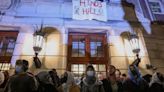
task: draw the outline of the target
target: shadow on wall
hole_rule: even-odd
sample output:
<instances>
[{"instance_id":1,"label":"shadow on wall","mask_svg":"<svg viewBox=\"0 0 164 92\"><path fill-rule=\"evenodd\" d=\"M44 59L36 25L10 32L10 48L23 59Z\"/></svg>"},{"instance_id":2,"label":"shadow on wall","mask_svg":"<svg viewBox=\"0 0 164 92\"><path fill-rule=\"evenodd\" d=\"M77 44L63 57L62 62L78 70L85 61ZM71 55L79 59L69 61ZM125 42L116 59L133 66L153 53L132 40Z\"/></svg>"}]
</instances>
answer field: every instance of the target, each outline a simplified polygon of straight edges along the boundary
<instances>
[{"instance_id":1,"label":"shadow on wall","mask_svg":"<svg viewBox=\"0 0 164 92\"><path fill-rule=\"evenodd\" d=\"M137 17L137 15L135 11L135 5L133 5L133 4L128 2L125 0L121 0L121 4L124 12L125 13L124 18L124 20L128 20L127 21L131 27L132 29L132 30L136 31L135 28L139 28L144 32L146 33L146 31L140 22Z\"/></svg>"},{"instance_id":2,"label":"shadow on wall","mask_svg":"<svg viewBox=\"0 0 164 92\"><path fill-rule=\"evenodd\" d=\"M138 27L141 31L142 29L142 32L146 33L146 31L141 23L137 17L137 15L135 11L135 5L133 5L133 4L128 2L125 0L121 0L121 4L125 15L124 16L124 20L126 20L130 26L133 31L133 32L138 33L137 31L139 31L135 29L137 28L138 30ZM142 71L142 72L146 72L143 68ZM130 36L130 33L126 33L129 34ZM141 66L140 69L142 68ZM130 65L130 62L129 63Z\"/></svg>"}]
</instances>

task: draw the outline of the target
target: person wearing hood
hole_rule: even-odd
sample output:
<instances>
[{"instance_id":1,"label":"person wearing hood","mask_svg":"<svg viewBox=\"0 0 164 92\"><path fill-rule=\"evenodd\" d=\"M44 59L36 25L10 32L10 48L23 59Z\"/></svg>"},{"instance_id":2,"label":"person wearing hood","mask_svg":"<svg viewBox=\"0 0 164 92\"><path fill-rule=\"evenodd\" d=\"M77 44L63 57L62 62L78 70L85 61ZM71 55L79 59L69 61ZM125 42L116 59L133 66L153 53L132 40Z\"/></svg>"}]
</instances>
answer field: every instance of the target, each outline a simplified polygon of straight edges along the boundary
<instances>
[{"instance_id":1,"label":"person wearing hood","mask_svg":"<svg viewBox=\"0 0 164 92\"><path fill-rule=\"evenodd\" d=\"M122 81L121 77L121 73L119 69L116 69L115 74L116 80L121 82Z\"/></svg>"},{"instance_id":2,"label":"person wearing hood","mask_svg":"<svg viewBox=\"0 0 164 92\"><path fill-rule=\"evenodd\" d=\"M123 87L121 81L118 81L116 75L116 69L113 65L109 65L108 68L108 73L106 74L108 74L106 79L102 80L105 91L106 92L123 92Z\"/></svg>"},{"instance_id":3,"label":"person wearing hood","mask_svg":"<svg viewBox=\"0 0 164 92\"><path fill-rule=\"evenodd\" d=\"M57 73L56 70L57 69L53 69L49 71L50 77L51 75L52 81L53 83L56 88L60 86L60 78L59 78Z\"/></svg>"},{"instance_id":4,"label":"person wearing hood","mask_svg":"<svg viewBox=\"0 0 164 92\"><path fill-rule=\"evenodd\" d=\"M96 73L94 67L92 65L88 65L86 69L86 75L83 79L80 84L81 92L105 92L103 87L103 83L96 78Z\"/></svg>"},{"instance_id":5,"label":"person wearing hood","mask_svg":"<svg viewBox=\"0 0 164 92\"><path fill-rule=\"evenodd\" d=\"M160 72L155 72L152 77L152 79L149 84L149 92L164 92L164 78L163 74L159 73Z\"/></svg>"},{"instance_id":6,"label":"person wearing hood","mask_svg":"<svg viewBox=\"0 0 164 92\"><path fill-rule=\"evenodd\" d=\"M148 86L147 82L143 79L138 69L139 68L135 66L137 65L130 65L128 69L128 74L129 78L123 83L124 92L148 92Z\"/></svg>"},{"instance_id":7,"label":"person wearing hood","mask_svg":"<svg viewBox=\"0 0 164 92\"><path fill-rule=\"evenodd\" d=\"M64 75L61 79L61 83L62 83L58 88L58 92L80 92L80 89L78 85L76 85L74 78L74 74L68 71L64 73Z\"/></svg>"},{"instance_id":8,"label":"person wearing hood","mask_svg":"<svg viewBox=\"0 0 164 92\"><path fill-rule=\"evenodd\" d=\"M35 80L35 77L30 74L27 72L28 68L28 64L29 65L27 60L17 60L16 63L15 70L15 74L9 78L9 79L4 90L4 92L35 92L37 90L38 86Z\"/></svg>"},{"instance_id":9,"label":"person wearing hood","mask_svg":"<svg viewBox=\"0 0 164 92\"><path fill-rule=\"evenodd\" d=\"M50 72L44 71L41 72L36 75L36 77L39 83L39 87L37 92L58 92L56 88L53 83L52 79L49 73Z\"/></svg>"}]
</instances>

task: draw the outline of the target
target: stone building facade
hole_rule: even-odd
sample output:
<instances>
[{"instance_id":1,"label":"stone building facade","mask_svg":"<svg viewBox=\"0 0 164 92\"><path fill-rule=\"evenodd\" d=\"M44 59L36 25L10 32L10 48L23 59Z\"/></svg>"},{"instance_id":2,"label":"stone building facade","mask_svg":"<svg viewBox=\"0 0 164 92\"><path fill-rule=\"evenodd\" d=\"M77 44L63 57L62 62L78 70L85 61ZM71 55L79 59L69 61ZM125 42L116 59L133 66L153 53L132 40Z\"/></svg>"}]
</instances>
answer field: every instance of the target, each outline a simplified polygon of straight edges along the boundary
<instances>
[{"instance_id":1,"label":"stone building facade","mask_svg":"<svg viewBox=\"0 0 164 92\"><path fill-rule=\"evenodd\" d=\"M107 64L111 64L115 66L123 72L127 73L128 65L132 63L136 58L135 54L131 50L128 40L123 38L121 34L125 32L130 32L137 33L139 37L140 48L141 50L139 54L141 58L140 69L143 74L148 73L152 73L152 71L146 68L146 64L152 64L160 69L159 71L163 72L163 68L164 64L163 59L163 47L162 49L163 41L163 24L154 24L150 21L154 21L150 15L152 16L153 13L146 15L145 11L149 11L142 7L142 0L127 0L128 2L124 0L107 0L107 16L108 20L107 22L103 22L95 20L76 20L72 19L72 0L15 0L15 2L9 9L5 8L1 11L0 23L0 32L17 31L18 33L13 53L10 60L11 68L14 68L15 62L18 59L27 59L30 63L30 71L36 73L42 70L48 70L54 68L56 68L60 75L66 70L70 70L75 73L80 74L85 71L86 65L92 61L97 71L105 73ZM79 62L71 61L70 56L69 50L70 42L69 37L71 37L72 33L87 35L90 37L96 35L96 37L101 37L100 34L104 34L103 36L105 40L104 44L106 52L106 57L102 59L103 63L100 58L93 59L89 56L90 58L85 59L85 63L83 62L83 58L79 59L75 59ZM42 50L39 54L39 57L42 63L42 69L36 69L33 62L34 53L33 48L33 34L36 30L38 26L39 28L42 22L46 33L45 43ZM6 8L8 3L9 6L11 2L6 2ZM5 62L1 59L1 63ZM83 41L88 41L87 38ZM159 30L159 34L157 31L154 30ZM4 56L1 57L4 58Z\"/></svg>"}]
</instances>

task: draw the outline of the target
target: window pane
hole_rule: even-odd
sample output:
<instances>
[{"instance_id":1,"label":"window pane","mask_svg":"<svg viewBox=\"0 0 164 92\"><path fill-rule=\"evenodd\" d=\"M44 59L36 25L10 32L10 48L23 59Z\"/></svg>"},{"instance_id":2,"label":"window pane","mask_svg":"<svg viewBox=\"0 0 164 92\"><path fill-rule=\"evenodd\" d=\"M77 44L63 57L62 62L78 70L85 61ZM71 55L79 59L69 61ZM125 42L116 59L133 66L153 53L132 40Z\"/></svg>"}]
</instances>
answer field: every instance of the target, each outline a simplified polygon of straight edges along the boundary
<instances>
[{"instance_id":1,"label":"window pane","mask_svg":"<svg viewBox=\"0 0 164 92\"><path fill-rule=\"evenodd\" d=\"M92 49L96 49L96 42L90 42L90 48Z\"/></svg>"},{"instance_id":2,"label":"window pane","mask_svg":"<svg viewBox=\"0 0 164 92\"><path fill-rule=\"evenodd\" d=\"M72 64L71 66L71 70L75 75L75 77L81 77L82 74L84 74L86 67L86 65L84 64Z\"/></svg>"},{"instance_id":3,"label":"window pane","mask_svg":"<svg viewBox=\"0 0 164 92\"><path fill-rule=\"evenodd\" d=\"M91 57L97 57L97 51L95 50L91 50Z\"/></svg>"},{"instance_id":4,"label":"window pane","mask_svg":"<svg viewBox=\"0 0 164 92\"><path fill-rule=\"evenodd\" d=\"M85 43L80 42L79 45L79 49L85 49Z\"/></svg>"},{"instance_id":5,"label":"window pane","mask_svg":"<svg viewBox=\"0 0 164 92\"><path fill-rule=\"evenodd\" d=\"M79 57L84 57L85 55L85 50L79 50Z\"/></svg>"},{"instance_id":6,"label":"window pane","mask_svg":"<svg viewBox=\"0 0 164 92\"><path fill-rule=\"evenodd\" d=\"M153 12L156 12L161 13L162 12L160 7L160 3L158 2L149 2L150 7Z\"/></svg>"},{"instance_id":7,"label":"window pane","mask_svg":"<svg viewBox=\"0 0 164 92\"><path fill-rule=\"evenodd\" d=\"M72 49L78 49L78 42L72 42Z\"/></svg>"},{"instance_id":8,"label":"window pane","mask_svg":"<svg viewBox=\"0 0 164 92\"><path fill-rule=\"evenodd\" d=\"M98 65L94 64L93 65L94 69L95 67L95 71L98 71Z\"/></svg>"},{"instance_id":9,"label":"window pane","mask_svg":"<svg viewBox=\"0 0 164 92\"><path fill-rule=\"evenodd\" d=\"M102 46L102 42L97 42L97 46Z\"/></svg>"},{"instance_id":10,"label":"window pane","mask_svg":"<svg viewBox=\"0 0 164 92\"><path fill-rule=\"evenodd\" d=\"M98 57L103 57L104 56L103 53L102 47L98 47Z\"/></svg>"},{"instance_id":11,"label":"window pane","mask_svg":"<svg viewBox=\"0 0 164 92\"><path fill-rule=\"evenodd\" d=\"M79 67L79 71L84 72L86 68L86 65L82 64L80 64Z\"/></svg>"},{"instance_id":12,"label":"window pane","mask_svg":"<svg viewBox=\"0 0 164 92\"><path fill-rule=\"evenodd\" d=\"M13 54L14 49L7 49L6 54L6 56L12 56L12 52Z\"/></svg>"},{"instance_id":13,"label":"window pane","mask_svg":"<svg viewBox=\"0 0 164 92\"><path fill-rule=\"evenodd\" d=\"M72 57L84 57L85 55L85 36L81 36L80 34L80 36L78 35L74 36L76 35L73 35L72 40L73 41L72 44Z\"/></svg>"},{"instance_id":14,"label":"window pane","mask_svg":"<svg viewBox=\"0 0 164 92\"><path fill-rule=\"evenodd\" d=\"M105 65L101 64L100 66L99 64L99 71L106 71Z\"/></svg>"},{"instance_id":15,"label":"window pane","mask_svg":"<svg viewBox=\"0 0 164 92\"><path fill-rule=\"evenodd\" d=\"M103 36L94 36L96 37L91 37L90 48L91 57L103 57L103 42L102 44L103 40Z\"/></svg>"},{"instance_id":16,"label":"window pane","mask_svg":"<svg viewBox=\"0 0 164 92\"><path fill-rule=\"evenodd\" d=\"M71 66L71 71L78 71L78 65L75 65L75 64Z\"/></svg>"},{"instance_id":17,"label":"window pane","mask_svg":"<svg viewBox=\"0 0 164 92\"><path fill-rule=\"evenodd\" d=\"M8 44L7 48L14 48L15 44L15 39L13 38L7 38Z\"/></svg>"},{"instance_id":18,"label":"window pane","mask_svg":"<svg viewBox=\"0 0 164 92\"><path fill-rule=\"evenodd\" d=\"M72 49L72 57L78 57L78 49Z\"/></svg>"}]
</instances>

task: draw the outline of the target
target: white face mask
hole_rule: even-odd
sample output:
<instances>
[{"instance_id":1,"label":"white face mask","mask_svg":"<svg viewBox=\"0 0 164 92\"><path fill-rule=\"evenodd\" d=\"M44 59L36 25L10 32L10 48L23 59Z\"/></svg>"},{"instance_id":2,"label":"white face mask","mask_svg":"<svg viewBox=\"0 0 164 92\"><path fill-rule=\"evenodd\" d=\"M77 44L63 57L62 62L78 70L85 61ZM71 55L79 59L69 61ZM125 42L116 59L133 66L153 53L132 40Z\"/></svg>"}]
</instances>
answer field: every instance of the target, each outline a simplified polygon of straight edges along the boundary
<instances>
[{"instance_id":1,"label":"white face mask","mask_svg":"<svg viewBox=\"0 0 164 92\"><path fill-rule=\"evenodd\" d=\"M90 76L94 76L94 71L87 71L87 75Z\"/></svg>"}]
</instances>

